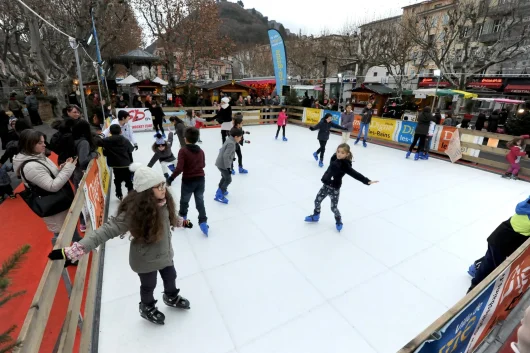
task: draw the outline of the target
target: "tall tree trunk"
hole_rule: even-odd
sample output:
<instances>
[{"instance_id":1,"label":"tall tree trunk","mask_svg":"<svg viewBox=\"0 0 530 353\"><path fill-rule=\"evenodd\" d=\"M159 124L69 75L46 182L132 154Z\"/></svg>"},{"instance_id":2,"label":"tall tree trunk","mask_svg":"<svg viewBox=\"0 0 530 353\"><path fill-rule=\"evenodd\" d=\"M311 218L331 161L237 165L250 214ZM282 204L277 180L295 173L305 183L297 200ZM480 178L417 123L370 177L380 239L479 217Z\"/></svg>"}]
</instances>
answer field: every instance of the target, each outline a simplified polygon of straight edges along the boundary
<instances>
[{"instance_id":1,"label":"tall tree trunk","mask_svg":"<svg viewBox=\"0 0 530 353\"><path fill-rule=\"evenodd\" d=\"M48 81L45 85L49 97L55 97L56 99L52 101L52 105L54 118L60 118L62 115L62 111L66 106L67 85L72 83L68 80L67 82L61 81L63 82L57 81Z\"/></svg>"}]
</instances>

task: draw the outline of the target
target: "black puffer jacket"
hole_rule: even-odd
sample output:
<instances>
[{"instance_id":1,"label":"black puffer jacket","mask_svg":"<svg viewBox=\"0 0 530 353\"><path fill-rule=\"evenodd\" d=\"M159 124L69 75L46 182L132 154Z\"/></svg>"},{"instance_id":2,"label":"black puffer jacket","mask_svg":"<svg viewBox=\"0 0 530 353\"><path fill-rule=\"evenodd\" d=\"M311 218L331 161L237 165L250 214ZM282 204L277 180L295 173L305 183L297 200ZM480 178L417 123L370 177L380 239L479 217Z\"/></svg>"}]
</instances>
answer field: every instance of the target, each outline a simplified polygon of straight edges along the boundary
<instances>
[{"instance_id":1,"label":"black puffer jacket","mask_svg":"<svg viewBox=\"0 0 530 353\"><path fill-rule=\"evenodd\" d=\"M429 126L431 121L435 122L435 119L430 111L430 109L424 109L424 111L419 114L418 119L418 124L415 131L415 134L422 135L427 135L429 131Z\"/></svg>"},{"instance_id":2,"label":"black puffer jacket","mask_svg":"<svg viewBox=\"0 0 530 353\"><path fill-rule=\"evenodd\" d=\"M332 122L328 122L324 119L322 119L317 125L309 127L311 131L318 130L319 130L319 132L317 138L318 140L325 141L329 140L330 133L330 129L333 128L345 131L347 131L347 128L343 128L343 127Z\"/></svg>"},{"instance_id":3,"label":"black puffer jacket","mask_svg":"<svg viewBox=\"0 0 530 353\"><path fill-rule=\"evenodd\" d=\"M102 146L104 155L107 157L107 163L109 167L128 167L132 162L132 153L134 149L133 145L122 135L114 135L107 138L101 139L98 141L98 145Z\"/></svg>"},{"instance_id":4,"label":"black puffer jacket","mask_svg":"<svg viewBox=\"0 0 530 353\"><path fill-rule=\"evenodd\" d=\"M352 161L345 159L337 159L336 154L331 157L330 165L323 176L321 180L324 184L332 187L338 189L342 186L342 179L346 173L355 179L367 185L369 185L370 180L361 174L356 171L352 168Z\"/></svg>"}]
</instances>

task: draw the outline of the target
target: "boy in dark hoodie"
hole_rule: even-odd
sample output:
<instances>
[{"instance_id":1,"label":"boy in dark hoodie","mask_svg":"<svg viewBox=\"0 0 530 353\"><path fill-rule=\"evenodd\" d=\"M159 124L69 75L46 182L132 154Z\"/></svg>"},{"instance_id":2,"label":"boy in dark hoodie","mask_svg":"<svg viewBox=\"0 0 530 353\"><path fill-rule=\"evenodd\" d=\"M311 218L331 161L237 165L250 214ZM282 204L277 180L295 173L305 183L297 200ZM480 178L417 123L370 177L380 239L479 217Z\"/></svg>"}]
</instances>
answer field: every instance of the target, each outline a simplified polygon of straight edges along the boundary
<instances>
[{"instance_id":1,"label":"boy in dark hoodie","mask_svg":"<svg viewBox=\"0 0 530 353\"><path fill-rule=\"evenodd\" d=\"M114 181L116 192L116 196L120 201L123 199L122 188L122 183L124 182L129 193L133 189L132 174L128 167L132 164L132 155L134 147L122 134L121 128L119 124L109 126L111 136L105 139L101 139L99 144L103 147L103 152L107 159L107 163L109 167L113 168Z\"/></svg>"},{"instance_id":2,"label":"boy in dark hoodie","mask_svg":"<svg viewBox=\"0 0 530 353\"><path fill-rule=\"evenodd\" d=\"M205 156L203 151L197 144L199 137L199 130L193 127L188 127L185 132L185 139L186 145L178 151L178 160L176 168L166 182L170 185L178 175L182 174L181 193L179 213L180 217L187 219L187 215L190 201L192 195L194 196L196 208L199 214L198 220L201 231L208 237L208 229L206 212L204 203L205 177L204 169L205 165Z\"/></svg>"},{"instance_id":3,"label":"boy in dark hoodie","mask_svg":"<svg viewBox=\"0 0 530 353\"><path fill-rule=\"evenodd\" d=\"M316 125L308 128L312 131L319 130L317 139L319 139L320 147L317 151L313 153L313 157L314 157L316 161L319 161L319 166L323 168L323 161L325 150L326 145L330 135L330 128L335 128L340 130L347 131L348 129L336 124L331 122L333 116L328 112L321 121ZM320 162L318 156L320 153Z\"/></svg>"},{"instance_id":4,"label":"boy in dark hoodie","mask_svg":"<svg viewBox=\"0 0 530 353\"><path fill-rule=\"evenodd\" d=\"M508 220L501 223L487 239L488 245L487 251L484 257L478 260L469 268L468 272L473 278L468 293L492 272L530 237L530 197L525 200L517 204L514 215Z\"/></svg>"},{"instance_id":5,"label":"boy in dark hoodie","mask_svg":"<svg viewBox=\"0 0 530 353\"><path fill-rule=\"evenodd\" d=\"M172 152L171 148L173 143L173 133L170 131L169 136L167 141L159 134L156 135L156 140L152 147L154 154L149 163L148 162L148 167L152 168L155 163L159 161L163 171L164 175L167 181L169 177L176 167L175 164L176 159Z\"/></svg>"}]
</instances>

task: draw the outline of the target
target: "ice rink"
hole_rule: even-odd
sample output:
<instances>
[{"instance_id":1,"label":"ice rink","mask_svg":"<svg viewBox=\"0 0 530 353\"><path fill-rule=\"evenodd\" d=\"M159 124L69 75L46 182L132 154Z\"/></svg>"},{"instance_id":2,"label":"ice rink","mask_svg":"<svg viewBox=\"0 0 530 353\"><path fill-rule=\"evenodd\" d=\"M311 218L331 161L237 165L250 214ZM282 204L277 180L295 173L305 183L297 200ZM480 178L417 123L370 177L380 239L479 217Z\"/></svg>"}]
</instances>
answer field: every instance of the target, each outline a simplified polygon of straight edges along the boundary
<instances>
[{"instance_id":1,"label":"ice rink","mask_svg":"<svg viewBox=\"0 0 530 353\"><path fill-rule=\"evenodd\" d=\"M329 352L394 353L465 295L471 281L466 272L470 263L484 254L487 238L499 223L512 216L516 204L528 197L527 182L504 180L498 175L432 158L427 161L406 160L404 151L370 144L365 148L352 145L356 170L380 184L366 186L347 176L343 180L339 205L345 228L338 234L328 198L323 204L320 223L306 224L303 218L313 212L313 199L321 186L320 180L340 139L333 134L328 143L324 168L319 168L311 154L318 148L317 132L291 125L287 126L288 143L273 139L277 126L245 126L252 134L244 136L252 142L243 147L244 165L250 174L233 176L228 206L212 200L221 175L214 164L221 144L220 129L201 130L202 146L206 155L206 207L211 235L207 238L199 231L194 201L190 205L189 219L196 225L190 230L176 230L173 235L174 259L178 275L177 286L191 303L191 310L183 311L165 306L162 301L162 282L159 276L155 297L159 300L158 307L166 316L165 326L157 326L141 318L138 311L140 281L128 264L129 241L125 239L110 240L106 247L99 344L99 353L129 352L237 353L316 353ZM133 153L135 161L147 164L152 155L153 132L136 134L140 150ZM180 176L171 187L173 195L180 199ZM119 204L112 191L110 214L114 214ZM173 154L178 154L177 138ZM158 162L153 168L161 170Z\"/></svg>"}]
</instances>

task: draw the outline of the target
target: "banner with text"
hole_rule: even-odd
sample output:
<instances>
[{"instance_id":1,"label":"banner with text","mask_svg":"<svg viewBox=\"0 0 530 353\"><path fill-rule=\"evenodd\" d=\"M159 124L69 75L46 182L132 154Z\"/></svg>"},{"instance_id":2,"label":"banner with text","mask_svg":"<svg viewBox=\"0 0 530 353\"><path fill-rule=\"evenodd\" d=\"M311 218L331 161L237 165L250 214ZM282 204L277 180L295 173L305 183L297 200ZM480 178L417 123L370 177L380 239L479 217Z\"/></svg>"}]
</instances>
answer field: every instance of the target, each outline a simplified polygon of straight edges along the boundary
<instances>
[{"instance_id":1,"label":"banner with text","mask_svg":"<svg viewBox=\"0 0 530 353\"><path fill-rule=\"evenodd\" d=\"M323 116L324 116L329 113L330 114L332 115L332 122L336 124L340 125L341 121L341 114L339 111L325 110L323 112Z\"/></svg>"},{"instance_id":2,"label":"banner with text","mask_svg":"<svg viewBox=\"0 0 530 353\"><path fill-rule=\"evenodd\" d=\"M369 136L380 139L391 141L395 141L396 139L395 135L397 123L397 120L391 119L372 118L369 130Z\"/></svg>"},{"instance_id":3,"label":"banner with text","mask_svg":"<svg viewBox=\"0 0 530 353\"><path fill-rule=\"evenodd\" d=\"M148 108L116 108L116 117L120 111L127 111L130 117L129 123L133 131L145 131L153 129L153 125L151 113Z\"/></svg>"},{"instance_id":4,"label":"banner with text","mask_svg":"<svg viewBox=\"0 0 530 353\"><path fill-rule=\"evenodd\" d=\"M99 173L98 163L93 163L91 168L87 172L83 189L85 196L85 205L88 211L93 229L99 228L103 223L105 203L105 196L103 193L102 185Z\"/></svg>"},{"instance_id":5,"label":"banner with text","mask_svg":"<svg viewBox=\"0 0 530 353\"><path fill-rule=\"evenodd\" d=\"M276 82L276 94L282 96L282 89L284 85L287 85L287 61L286 56L285 45L282 37L280 33L275 29L269 29L268 32L269 37L275 76Z\"/></svg>"},{"instance_id":6,"label":"banner with text","mask_svg":"<svg viewBox=\"0 0 530 353\"><path fill-rule=\"evenodd\" d=\"M454 131L451 138L449 142L449 144L445 152L449 157L452 163L454 163L457 161L462 158L462 150L460 140L460 135L458 131Z\"/></svg>"},{"instance_id":7,"label":"banner with text","mask_svg":"<svg viewBox=\"0 0 530 353\"><path fill-rule=\"evenodd\" d=\"M323 110L314 108L304 108L304 111L302 120L305 124L312 125L316 125L322 118Z\"/></svg>"}]
</instances>

